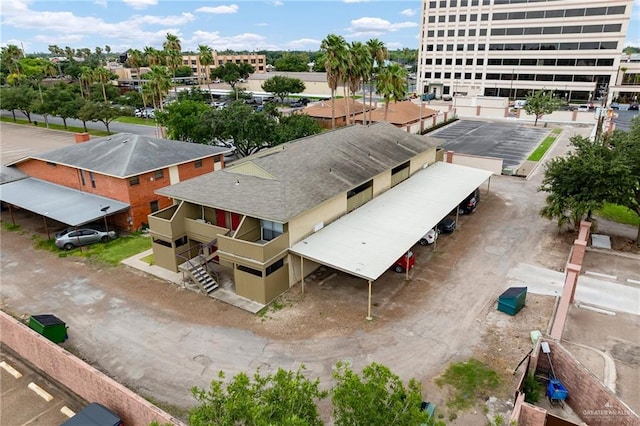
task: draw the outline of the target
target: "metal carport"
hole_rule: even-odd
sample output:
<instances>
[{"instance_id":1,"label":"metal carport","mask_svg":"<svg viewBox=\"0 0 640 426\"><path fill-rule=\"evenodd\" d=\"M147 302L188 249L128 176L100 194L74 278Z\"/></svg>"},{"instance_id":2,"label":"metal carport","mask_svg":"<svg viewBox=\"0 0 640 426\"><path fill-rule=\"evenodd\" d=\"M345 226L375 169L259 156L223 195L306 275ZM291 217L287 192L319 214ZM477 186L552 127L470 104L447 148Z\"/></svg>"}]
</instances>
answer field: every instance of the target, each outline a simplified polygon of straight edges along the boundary
<instances>
[{"instance_id":1,"label":"metal carport","mask_svg":"<svg viewBox=\"0 0 640 426\"><path fill-rule=\"evenodd\" d=\"M367 319L371 319L371 284L392 266L394 262L401 257L429 230L436 226L439 221L453 210L471 193L491 176L493 172L442 162L438 162L416 173L406 180L355 210L295 244L290 248L290 252L301 257L301 262L305 258L367 280L369 284L368 311Z\"/></svg>"},{"instance_id":2,"label":"metal carport","mask_svg":"<svg viewBox=\"0 0 640 426\"><path fill-rule=\"evenodd\" d=\"M129 209L130 205L113 199L81 191L33 178L28 178L7 183L0 186L0 200L4 202L38 214L44 217L46 227L46 219L49 218L73 226L80 226L113 214Z\"/></svg>"}]
</instances>

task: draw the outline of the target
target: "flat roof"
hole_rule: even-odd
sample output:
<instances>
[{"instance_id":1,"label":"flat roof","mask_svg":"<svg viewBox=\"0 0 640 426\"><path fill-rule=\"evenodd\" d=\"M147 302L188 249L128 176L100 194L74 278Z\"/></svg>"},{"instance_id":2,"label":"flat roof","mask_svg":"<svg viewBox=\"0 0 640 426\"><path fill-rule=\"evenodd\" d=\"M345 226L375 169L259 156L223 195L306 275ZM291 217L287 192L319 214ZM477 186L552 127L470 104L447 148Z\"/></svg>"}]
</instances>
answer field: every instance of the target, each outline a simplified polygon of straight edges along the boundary
<instances>
[{"instance_id":1,"label":"flat roof","mask_svg":"<svg viewBox=\"0 0 640 426\"><path fill-rule=\"evenodd\" d=\"M438 162L416 173L408 179L294 245L289 249L293 253L322 264L367 280L376 280L386 271L424 235L453 210L470 194L491 176L492 172L454 164Z\"/></svg>"},{"instance_id":2,"label":"flat roof","mask_svg":"<svg viewBox=\"0 0 640 426\"><path fill-rule=\"evenodd\" d=\"M71 226L80 226L102 218L106 215L101 209L109 207L106 213L110 215L128 209L131 205L116 200L80 191L34 178L28 178L4 184L0 190L0 199L5 202L33 212L46 217Z\"/></svg>"}]
</instances>

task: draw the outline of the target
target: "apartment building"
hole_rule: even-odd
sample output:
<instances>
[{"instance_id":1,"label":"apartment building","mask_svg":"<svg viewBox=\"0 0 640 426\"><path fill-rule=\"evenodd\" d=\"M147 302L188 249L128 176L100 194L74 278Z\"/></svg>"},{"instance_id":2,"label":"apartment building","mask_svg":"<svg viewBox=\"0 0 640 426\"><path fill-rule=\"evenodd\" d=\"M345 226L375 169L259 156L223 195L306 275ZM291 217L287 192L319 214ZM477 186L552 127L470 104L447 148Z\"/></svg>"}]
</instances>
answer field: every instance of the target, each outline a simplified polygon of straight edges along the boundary
<instances>
[{"instance_id":1,"label":"apartment building","mask_svg":"<svg viewBox=\"0 0 640 426\"><path fill-rule=\"evenodd\" d=\"M457 94L473 96L478 95L508 97L512 99L525 97L530 91L544 89L553 90L556 96L567 101L582 102L611 99L610 86L615 85L634 0L609 0L605 2L571 0L423 0L420 41L417 90L421 93L433 93L437 96Z\"/></svg>"},{"instance_id":2,"label":"apartment building","mask_svg":"<svg viewBox=\"0 0 640 426\"><path fill-rule=\"evenodd\" d=\"M203 80L210 74L211 69L224 65L227 62L233 62L238 64L245 63L252 65L256 73L266 73L266 56L252 53L248 54L226 55L220 55L213 51L213 64L204 66L200 62L199 55L195 54L189 55L183 55L183 65L192 67L193 76Z\"/></svg>"}]
</instances>

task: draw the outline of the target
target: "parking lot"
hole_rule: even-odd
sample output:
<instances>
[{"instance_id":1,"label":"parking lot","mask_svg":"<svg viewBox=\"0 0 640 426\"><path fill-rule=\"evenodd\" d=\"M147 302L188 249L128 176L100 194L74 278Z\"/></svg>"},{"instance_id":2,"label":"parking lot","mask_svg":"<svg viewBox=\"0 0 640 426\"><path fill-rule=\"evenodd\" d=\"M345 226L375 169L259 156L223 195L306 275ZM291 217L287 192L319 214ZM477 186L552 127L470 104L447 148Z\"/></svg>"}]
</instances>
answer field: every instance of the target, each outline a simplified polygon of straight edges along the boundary
<instances>
[{"instance_id":1,"label":"parking lot","mask_svg":"<svg viewBox=\"0 0 640 426\"><path fill-rule=\"evenodd\" d=\"M429 135L447 141L440 146L446 150L473 155L503 158L503 168L515 169L522 163L544 138L550 130L543 127L533 127L523 124L466 120L460 120Z\"/></svg>"}]
</instances>

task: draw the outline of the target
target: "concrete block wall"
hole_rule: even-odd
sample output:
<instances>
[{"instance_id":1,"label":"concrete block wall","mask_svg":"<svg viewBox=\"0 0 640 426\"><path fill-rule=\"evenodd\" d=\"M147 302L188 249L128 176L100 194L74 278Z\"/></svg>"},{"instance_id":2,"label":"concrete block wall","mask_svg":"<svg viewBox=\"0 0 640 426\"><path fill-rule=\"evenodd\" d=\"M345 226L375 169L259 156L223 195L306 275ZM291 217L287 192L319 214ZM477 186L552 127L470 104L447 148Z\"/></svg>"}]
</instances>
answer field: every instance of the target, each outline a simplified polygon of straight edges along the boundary
<instances>
[{"instance_id":1,"label":"concrete block wall","mask_svg":"<svg viewBox=\"0 0 640 426\"><path fill-rule=\"evenodd\" d=\"M150 403L130 390L47 339L5 313L0 311L0 341L24 359L61 384L85 400L91 402L98 402L110 408L119 415L127 426L146 426L153 421L163 424L167 423L179 426L185 426L184 423Z\"/></svg>"},{"instance_id":2,"label":"concrete block wall","mask_svg":"<svg viewBox=\"0 0 640 426\"><path fill-rule=\"evenodd\" d=\"M603 384L569 352L559 343L552 341L548 341L551 351L550 356L556 376L568 390L567 404L588 424L614 424L618 426L640 426L640 417L635 413L608 388ZM547 355L541 352L538 359L537 366L539 370L551 371Z\"/></svg>"}]
</instances>

